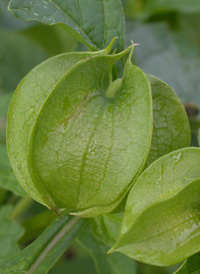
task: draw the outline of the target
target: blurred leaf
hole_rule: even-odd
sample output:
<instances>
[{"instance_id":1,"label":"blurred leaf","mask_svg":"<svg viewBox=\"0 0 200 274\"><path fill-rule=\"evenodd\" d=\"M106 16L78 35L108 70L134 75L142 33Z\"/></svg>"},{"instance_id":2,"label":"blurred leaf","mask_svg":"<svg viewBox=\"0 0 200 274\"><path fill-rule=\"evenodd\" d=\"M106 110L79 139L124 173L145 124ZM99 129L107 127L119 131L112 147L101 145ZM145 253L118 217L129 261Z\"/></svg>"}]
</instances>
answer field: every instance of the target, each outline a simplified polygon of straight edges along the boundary
<instances>
[{"instance_id":1,"label":"blurred leaf","mask_svg":"<svg viewBox=\"0 0 200 274\"><path fill-rule=\"evenodd\" d=\"M200 19L200 13L197 13L193 14L179 14L177 19L178 23L178 29L172 31L175 38L175 40L180 49L184 54L185 55L190 56L195 58L200 56L200 31L199 33L200 26L200 22L199 17Z\"/></svg>"},{"instance_id":2,"label":"blurred leaf","mask_svg":"<svg viewBox=\"0 0 200 274\"><path fill-rule=\"evenodd\" d=\"M1 117L7 114L8 109L12 96L12 94L0 94L0 117Z\"/></svg>"},{"instance_id":3,"label":"blurred leaf","mask_svg":"<svg viewBox=\"0 0 200 274\"><path fill-rule=\"evenodd\" d=\"M93 262L91 258L78 258L78 259L67 261L69 262L65 262L54 267L49 273L50 274L95 274L95 268Z\"/></svg>"},{"instance_id":4,"label":"blurred leaf","mask_svg":"<svg viewBox=\"0 0 200 274\"><path fill-rule=\"evenodd\" d=\"M90 231L88 226L81 231L81 232L78 238L78 242L86 248L89 253L92 257L94 261L96 268L98 274L132 274L136 273L136 262L133 260L124 255L119 253L117 254L107 255L106 253L109 248L110 247L105 244L104 244L96 238L93 235Z\"/></svg>"},{"instance_id":5,"label":"blurred leaf","mask_svg":"<svg viewBox=\"0 0 200 274\"><path fill-rule=\"evenodd\" d=\"M161 79L171 86L178 95L183 103L194 102L200 108L200 88L199 81L200 59L194 58L183 58L180 53L167 26L163 23L157 24L135 25L130 22L127 25L127 45L132 38L136 42L140 43L139 47L135 48L134 55L136 63L147 73L154 75Z\"/></svg>"},{"instance_id":6,"label":"blurred leaf","mask_svg":"<svg viewBox=\"0 0 200 274\"><path fill-rule=\"evenodd\" d=\"M200 253L197 253L186 260L177 271L174 272L174 274L199 274L200 272Z\"/></svg>"},{"instance_id":7,"label":"blurred leaf","mask_svg":"<svg viewBox=\"0 0 200 274\"><path fill-rule=\"evenodd\" d=\"M6 29L16 30L23 29L32 25L36 23L34 22L24 22L18 19L14 18L12 14L8 11L8 7L7 9L10 0L1 0L0 3L0 27L2 27Z\"/></svg>"},{"instance_id":8,"label":"blurred leaf","mask_svg":"<svg viewBox=\"0 0 200 274\"><path fill-rule=\"evenodd\" d=\"M0 42L1 40L0 47L0 90L7 91L14 91L17 85L22 78L35 66L47 58L47 53L38 45L34 42L29 39L18 33L14 33L10 31L6 31L0 28Z\"/></svg>"},{"instance_id":9,"label":"blurred leaf","mask_svg":"<svg viewBox=\"0 0 200 274\"><path fill-rule=\"evenodd\" d=\"M32 240L42 233L44 229L48 226L58 217L56 213L54 211L46 210L26 220L22 223L22 225L25 229L25 232L23 236L20 241L20 243L26 243Z\"/></svg>"},{"instance_id":10,"label":"blurred leaf","mask_svg":"<svg viewBox=\"0 0 200 274\"><path fill-rule=\"evenodd\" d=\"M3 204L6 197L7 191L5 189L1 188L0 189L0 206Z\"/></svg>"},{"instance_id":11,"label":"blurred leaf","mask_svg":"<svg viewBox=\"0 0 200 274\"><path fill-rule=\"evenodd\" d=\"M6 147L7 146L2 144L1 146L0 144L0 187L5 188L3 189L9 190L19 196L25 196L27 195L25 191L22 188L16 179L9 161L7 153Z\"/></svg>"},{"instance_id":12,"label":"blurred leaf","mask_svg":"<svg viewBox=\"0 0 200 274\"><path fill-rule=\"evenodd\" d=\"M144 10L150 11L149 10L156 12L162 12L165 10L177 10L177 11L189 13L192 12L192 13L197 11L198 9L200 12L200 2L196 0L189 0L191 1L185 0L146 0L148 1L136 0L144 3Z\"/></svg>"},{"instance_id":13,"label":"blurred leaf","mask_svg":"<svg viewBox=\"0 0 200 274\"><path fill-rule=\"evenodd\" d=\"M147 1L141 0L122 0L124 5L125 13L127 15L134 18L136 17L140 17L144 18L152 16L154 14L163 14L167 12L174 11L176 11L186 13L193 13L199 11L200 11L200 2L197 0L189 0L191 1L185 0L145 0Z\"/></svg>"},{"instance_id":14,"label":"blurred leaf","mask_svg":"<svg viewBox=\"0 0 200 274\"><path fill-rule=\"evenodd\" d=\"M121 224L123 216L123 213L120 213L116 214L107 214L96 217L92 219L91 220L92 225L91 227L92 231L96 238L97 238L108 246L112 246L115 242L117 238L120 231Z\"/></svg>"},{"instance_id":15,"label":"blurred leaf","mask_svg":"<svg viewBox=\"0 0 200 274\"><path fill-rule=\"evenodd\" d=\"M67 216L58 219L45 230L38 239L31 244L15 256L11 258L0 262L0 273L3 274L21 273L32 274L43 274L48 273L48 271L55 263L58 259L63 253L74 239L82 226L85 222L85 220L67 215Z\"/></svg>"},{"instance_id":16,"label":"blurred leaf","mask_svg":"<svg viewBox=\"0 0 200 274\"><path fill-rule=\"evenodd\" d=\"M123 50L124 46L124 19L122 6L120 0L102 0L98 1L92 0L87 1L83 0L76 1L74 0L67 1L43 0L11 0L9 4L9 10L18 18L28 21L34 20L42 22L49 25L60 24L77 39L87 46L90 50L102 49L106 47L115 35L120 38L116 41L115 46L117 46L119 51ZM113 16L110 16L111 12Z\"/></svg>"},{"instance_id":17,"label":"blurred leaf","mask_svg":"<svg viewBox=\"0 0 200 274\"><path fill-rule=\"evenodd\" d=\"M24 30L21 33L32 39L39 44L47 51L50 56L53 56L62 53L72 51L74 50L77 44L77 42L73 37L60 27L55 25L53 26L48 26L43 24L39 24Z\"/></svg>"},{"instance_id":18,"label":"blurred leaf","mask_svg":"<svg viewBox=\"0 0 200 274\"><path fill-rule=\"evenodd\" d=\"M161 267L153 265L146 264L140 263L138 261L138 267L137 271L138 270L137 274L170 274L174 273L174 271L181 265L179 264L180 265L175 265L168 267Z\"/></svg>"},{"instance_id":19,"label":"blurred leaf","mask_svg":"<svg viewBox=\"0 0 200 274\"><path fill-rule=\"evenodd\" d=\"M0 144L5 144L6 142L6 116L2 116L4 117L0 117Z\"/></svg>"},{"instance_id":20,"label":"blurred leaf","mask_svg":"<svg viewBox=\"0 0 200 274\"><path fill-rule=\"evenodd\" d=\"M198 146L198 131L200 127L200 119L196 117L195 119L195 117L189 120L190 124L192 137L191 141L191 145L194 146Z\"/></svg>"},{"instance_id":21,"label":"blurred leaf","mask_svg":"<svg viewBox=\"0 0 200 274\"><path fill-rule=\"evenodd\" d=\"M200 129L199 127L198 134L198 144L200 147Z\"/></svg>"},{"instance_id":22,"label":"blurred leaf","mask_svg":"<svg viewBox=\"0 0 200 274\"><path fill-rule=\"evenodd\" d=\"M1 143L5 144L6 142L6 113L7 115L9 105L12 97L12 93L6 94L8 93L2 92L0 90L0 145ZM0 176L1 178L1 174Z\"/></svg>"},{"instance_id":23,"label":"blurred leaf","mask_svg":"<svg viewBox=\"0 0 200 274\"><path fill-rule=\"evenodd\" d=\"M151 84L152 91L153 105L153 134L151 146L149 154L146 163L146 167L159 158L166 154L178 149L189 146L191 137L190 127L187 115L185 109L181 103L179 99L175 93L168 85L152 75L148 75L149 80Z\"/></svg>"},{"instance_id":24,"label":"blurred leaf","mask_svg":"<svg viewBox=\"0 0 200 274\"><path fill-rule=\"evenodd\" d=\"M18 252L19 252L19 247L17 243L20 238L23 234L24 230L20 225L9 219L9 216L12 211L12 206L4 206L0 208L0 261L14 255Z\"/></svg>"}]
</instances>

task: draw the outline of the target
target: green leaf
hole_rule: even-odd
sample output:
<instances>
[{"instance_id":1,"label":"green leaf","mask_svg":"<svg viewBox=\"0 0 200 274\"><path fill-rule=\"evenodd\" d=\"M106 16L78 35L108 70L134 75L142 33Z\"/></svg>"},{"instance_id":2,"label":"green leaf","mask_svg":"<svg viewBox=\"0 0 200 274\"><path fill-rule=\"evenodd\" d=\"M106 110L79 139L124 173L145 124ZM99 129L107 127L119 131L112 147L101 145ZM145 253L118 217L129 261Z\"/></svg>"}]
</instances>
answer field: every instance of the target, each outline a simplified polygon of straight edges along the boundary
<instances>
[{"instance_id":1,"label":"green leaf","mask_svg":"<svg viewBox=\"0 0 200 274\"><path fill-rule=\"evenodd\" d=\"M123 216L123 213L119 213L117 214L108 214L99 216L92 219L91 220L92 225L91 228L93 233L97 239L98 239L108 246L110 246L111 247L115 242L119 234L120 230L120 228Z\"/></svg>"},{"instance_id":2,"label":"green leaf","mask_svg":"<svg viewBox=\"0 0 200 274\"><path fill-rule=\"evenodd\" d=\"M174 274L199 274L200 272L200 253L197 253L186 260L177 271L174 272Z\"/></svg>"},{"instance_id":3,"label":"green leaf","mask_svg":"<svg viewBox=\"0 0 200 274\"><path fill-rule=\"evenodd\" d=\"M187 53L185 50L184 53L189 54L194 57L199 58L200 48L200 32L199 34L200 23L199 19L200 13L196 13L192 14L179 14L177 19L179 25L179 29L175 31L175 39L177 34L179 36L182 38L179 42L176 38L176 43L177 41L180 48L184 48L186 44L187 46Z\"/></svg>"},{"instance_id":4,"label":"green leaf","mask_svg":"<svg viewBox=\"0 0 200 274\"><path fill-rule=\"evenodd\" d=\"M0 29L0 41L1 39L0 48L0 73L1 77L0 86L0 90L4 91L13 92L19 82L29 71L31 69L39 63L46 59L47 55L45 51L38 45L36 43L25 37L21 34L12 32L11 31L7 31Z\"/></svg>"},{"instance_id":5,"label":"green leaf","mask_svg":"<svg viewBox=\"0 0 200 274\"><path fill-rule=\"evenodd\" d=\"M0 187L10 191L19 196L26 196L26 194L24 190L22 188L17 181L12 169L11 165L10 165L7 153L6 146L4 145L0 145Z\"/></svg>"},{"instance_id":6,"label":"green leaf","mask_svg":"<svg viewBox=\"0 0 200 274\"><path fill-rule=\"evenodd\" d=\"M200 240L199 233L200 229L199 218L200 213L199 209L200 177L200 148L185 148L173 152L162 157L149 166L142 174L134 185L129 194L126 206L124 219L123 219L121 231L115 246L110 251L119 251L137 260L150 264L164 266L176 264L200 250Z\"/></svg>"},{"instance_id":7,"label":"green leaf","mask_svg":"<svg viewBox=\"0 0 200 274\"><path fill-rule=\"evenodd\" d=\"M187 115L184 108L179 99L172 89L168 85L157 78L148 74L148 78L151 84L153 101L153 136L152 140L151 147L147 160L146 165L150 165L154 161L164 155L170 152L190 145L191 134L190 131L190 127Z\"/></svg>"},{"instance_id":8,"label":"green leaf","mask_svg":"<svg viewBox=\"0 0 200 274\"><path fill-rule=\"evenodd\" d=\"M19 239L20 239L24 232L24 230L20 225L9 219L9 216L12 211L12 206L4 206L0 208L0 262L4 259L5 259L18 253L19 251L19 247L17 243Z\"/></svg>"},{"instance_id":9,"label":"green leaf","mask_svg":"<svg viewBox=\"0 0 200 274\"><path fill-rule=\"evenodd\" d=\"M200 129L199 127L198 134L198 144L200 147Z\"/></svg>"},{"instance_id":10,"label":"green leaf","mask_svg":"<svg viewBox=\"0 0 200 274\"><path fill-rule=\"evenodd\" d=\"M17 30L25 28L28 26L33 25L33 22L24 22L13 17L13 16L8 10L8 5L10 0L1 0L0 3L0 27L4 28L5 29Z\"/></svg>"},{"instance_id":11,"label":"green leaf","mask_svg":"<svg viewBox=\"0 0 200 274\"><path fill-rule=\"evenodd\" d=\"M25 232L23 236L19 242L25 244L31 241L37 237L58 217L56 213L53 211L46 210L22 222L22 226L25 228Z\"/></svg>"},{"instance_id":12,"label":"green leaf","mask_svg":"<svg viewBox=\"0 0 200 274\"><path fill-rule=\"evenodd\" d=\"M150 84L145 74L128 60L125 69L122 81L114 82L104 92L102 83L105 73L113 64L127 53L128 49L122 53L114 55L95 55L91 57L91 53L72 53L53 58L33 70L19 85L11 104L8 117L8 149L12 165L21 184L32 197L51 208L65 209L88 217L98 215L112 211L121 201L144 165L150 146L152 131L152 105ZM113 99L113 88L117 93ZM78 59L84 59L77 63Z\"/></svg>"},{"instance_id":13,"label":"green leaf","mask_svg":"<svg viewBox=\"0 0 200 274\"><path fill-rule=\"evenodd\" d=\"M62 53L72 51L74 50L77 44L77 42L73 37L60 27L55 25L56 26L50 26L42 24L38 24L36 25L31 27L20 32L23 34L33 40L39 44L47 51L50 56L53 56Z\"/></svg>"},{"instance_id":14,"label":"green leaf","mask_svg":"<svg viewBox=\"0 0 200 274\"><path fill-rule=\"evenodd\" d=\"M0 118L0 144L5 144L6 142L6 116L4 116Z\"/></svg>"},{"instance_id":15,"label":"green leaf","mask_svg":"<svg viewBox=\"0 0 200 274\"><path fill-rule=\"evenodd\" d=\"M199 10L200 12L200 2L195 0L189 0L191 1L183 0L149 0L147 1L146 1L144 6L144 10L157 12L165 10L176 10L182 12L188 13L192 12L193 13L198 11Z\"/></svg>"},{"instance_id":16,"label":"green leaf","mask_svg":"<svg viewBox=\"0 0 200 274\"><path fill-rule=\"evenodd\" d=\"M120 0L99 0L101 1L90 0L86 2L83 0L58 1L58 0L11 0L9 5L9 9L16 17L27 21L34 20L42 22L49 25L60 24L77 39L87 46L91 50L95 50L105 48L114 36L120 37L119 38L115 45L120 52L124 47L124 19L122 6Z\"/></svg>"},{"instance_id":17,"label":"green leaf","mask_svg":"<svg viewBox=\"0 0 200 274\"><path fill-rule=\"evenodd\" d=\"M69 260L64 262L64 263L56 265L49 273L50 274L63 274L94 274L95 272L95 267L91 258L77 258L74 260Z\"/></svg>"},{"instance_id":18,"label":"green leaf","mask_svg":"<svg viewBox=\"0 0 200 274\"><path fill-rule=\"evenodd\" d=\"M155 14L161 14L172 11L176 11L186 13L195 13L200 10L200 4L198 0L189 0L191 1L185 0L145 0L147 1L141 0L123 0L124 3L125 13L126 14L132 18L137 17L142 17L142 19L145 19Z\"/></svg>"},{"instance_id":19,"label":"green leaf","mask_svg":"<svg viewBox=\"0 0 200 274\"><path fill-rule=\"evenodd\" d=\"M96 268L98 274L128 274L132 273L132 274L136 273L136 262L133 260L122 254L117 254L107 255L108 245L104 244L96 238L93 235L90 231L88 226L83 229L78 237L78 242L85 247L93 259L95 264Z\"/></svg>"},{"instance_id":20,"label":"green leaf","mask_svg":"<svg viewBox=\"0 0 200 274\"><path fill-rule=\"evenodd\" d=\"M0 262L0 272L3 274L21 273L32 274L43 274L48 273L48 271L55 263L74 239L79 231L82 227L85 222L85 220L78 217L71 217L67 216L60 218L44 231L40 237L35 241L19 253L16 256Z\"/></svg>"}]
</instances>

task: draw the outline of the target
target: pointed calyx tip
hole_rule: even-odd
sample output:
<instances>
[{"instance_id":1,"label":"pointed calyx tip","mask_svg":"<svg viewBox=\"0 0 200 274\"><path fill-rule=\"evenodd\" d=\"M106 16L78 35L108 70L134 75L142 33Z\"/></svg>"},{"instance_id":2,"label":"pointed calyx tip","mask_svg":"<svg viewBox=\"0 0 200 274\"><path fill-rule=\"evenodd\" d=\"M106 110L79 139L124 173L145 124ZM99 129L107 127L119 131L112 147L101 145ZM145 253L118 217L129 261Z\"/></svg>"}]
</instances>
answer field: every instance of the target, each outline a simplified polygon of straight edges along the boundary
<instances>
[{"instance_id":1,"label":"pointed calyx tip","mask_svg":"<svg viewBox=\"0 0 200 274\"><path fill-rule=\"evenodd\" d=\"M105 50L108 55L110 53L113 46L117 38L118 40L118 37L116 36L111 40L111 41L107 47L106 46Z\"/></svg>"},{"instance_id":2,"label":"pointed calyx tip","mask_svg":"<svg viewBox=\"0 0 200 274\"><path fill-rule=\"evenodd\" d=\"M107 255L109 255L115 252L115 250L113 246L112 248L111 248L107 251Z\"/></svg>"},{"instance_id":3,"label":"pointed calyx tip","mask_svg":"<svg viewBox=\"0 0 200 274\"><path fill-rule=\"evenodd\" d=\"M56 207L54 210L58 216L63 217L60 213Z\"/></svg>"}]
</instances>

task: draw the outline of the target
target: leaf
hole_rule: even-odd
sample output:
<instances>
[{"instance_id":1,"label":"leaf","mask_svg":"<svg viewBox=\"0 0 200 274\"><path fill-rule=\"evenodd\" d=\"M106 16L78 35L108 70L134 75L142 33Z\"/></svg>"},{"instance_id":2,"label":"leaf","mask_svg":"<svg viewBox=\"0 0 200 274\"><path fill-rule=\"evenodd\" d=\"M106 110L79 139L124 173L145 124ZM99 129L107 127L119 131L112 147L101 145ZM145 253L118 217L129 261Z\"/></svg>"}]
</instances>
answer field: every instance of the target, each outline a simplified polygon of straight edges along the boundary
<instances>
[{"instance_id":1,"label":"leaf","mask_svg":"<svg viewBox=\"0 0 200 274\"><path fill-rule=\"evenodd\" d=\"M0 27L4 28L5 29L17 30L26 28L28 26L33 25L33 22L24 22L13 17L13 16L8 10L8 4L10 0L1 0L0 3Z\"/></svg>"},{"instance_id":2,"label":"leaf","mask_svg":"<svg viewBox=\"0 0 200 274\"><path fill-rule=\"evenodd\" d=\"M1 39L0 48L0 90L7 92L13 92L19 82L25 75L31 69L46 58L47 58L47 55L43 49L38 45L21 34L12 32L11 31L7 31L0 29L0 41Z\"/></svg>"},{"instance_id":3,"label":"leaf","mask_svg":"<svg viewBox=\"0 0 200 274\"><path fill-rule=\"evenodd\" d=\"M57 220L44 231L39 238L19 253L16 256L0 262L0 272L3 274L21 273L32 274L43 274L48 273L48 271L55 263L74 239L81 228L86 221L77 217L69 217L68 215L64 217Z\"/></svg>"},{"instance_id":4,"label":"leaf","mask_svg":"<svg viewBox=\"0 0 200 274\"><path fill-rule=\"evenodd\" d=\"M150 10L154 10L154 12L158 11L169 10L176 10L181 12L190 13L190 12L193 13L198 11L199 10L200 12L200 5L199 1L194 0L190 0L189 2L186 0L149 0L145 2L145 4L144 9L149 11Z\"/></svg>"},{"instance_id":5,"label":"leaf","mask_svg":"<svg viewBox=\"0 0 200 274\"><path fill-rule=\"evenodd\" d=\"M200 253L198 253L194 255L189 258L182 264L178 270L173 273L176 274L196 274L200 273Z\"/></svg>"},{"instance_id":6,"label":"leaf","mask_svg":"<svg viewBox=\"0 0 200 274\"><path fill-rule=\"evenodd\" d=\"M26 196L26 194L25 192L19 184L16 179L12 170L12 168L9 162L6 147L5 145L0 145L0 187L4 189L8 190L14 193L19 196Z\"/></svg>"},{"instance_id":7,"label":"leaf","mask_svg":"<svg viewBox=\"0 0 200 274\"><path fill-rule=\"evenodd\" d=\"M186 51L183 52L189 54L195 58L199 58L200 48L200 32L199 34L200 23L199 19L200 13L196 13L190 14L179 14L177 20L178 20L179 28L176 32L175 30L175 35L182 35L182 38L178 44L179 48L183 48L187 42L185 41L188 41L187 53ZM177 38L175 42L178 42Z\"/></svg>"},{"instance_id":8,"label":"leaf","mask_svg":"<svg viewBox=\"0 0 200 274\"><path fill-rule=\"evenodd\" d=\"M198 134L198 143L200 147L200 129L199 127Z\"/></svg>"},{"instance_id":9,"label":"leaf","mask_svg":"<svg viewBox=\"0 0 200 274\"><path fill-rule=\"evenodd\" d=\"M135 26L132 22L127 25L127 45L132 38L136 42L140 43L140 46L135 50L134 55L137 65L142 68L145 72L156 76L170 85L177 94L183 103L195 103L200 109L200 100L199 77L198 72L200 68L200 63L198 58L186 58L180 54L179 49L175 43L173 37L165 23L159 23L140 25Z\"/></svg>"},{"instance_id":10,"label":"leaf","mask_svg":"<svg viewBox=\"0 0 200 274\"><path fill-rule=\"evenodd\" d=\"M93 236L89 229L89 227L85 227L81 232L78 237L78 242L85 247L93 259L95 264L97 273L100 274L128 274L132 273L132 274L136 273L136 262L133 260L127 257L122 254L117 254L107 255L108 245L104 244L97 239Z\"/></svg>"},{"instance_id":11,"label":"leaf","mask_svg":"<svg viewBox=\"0 0 200 274\"><path fill-rule=\"evenodd\" d=\"M0 119L3 115L4 116L7 114L8 108L9 105L11 100L12 94L0 94Z\"/></svg>"},{"instance_id":12,"label":"leaf","mask_svg":"<svg viewBox=\"0 0 200 274\"><path fill-rule=\"evenodd\" d=\"M5 144L6 142L6 117L4 116L0 118L0 144Z\"/></svg>"},{"instance_id":13,"label":"leaf","mask_svg":"<svg viewBox=\"0 0 200 274\"><path fill-rule=\"evenodd\" d=\"M92 232L98 240L102 241L106 245L111 247L115 242L117 238L120 231L120 228L123 216L123 213L120 213L116 214L108 214L99 216L92 219L91 218L92 227L91 225Z\"/></svg>"},{"instance_id":14,"label":"leaf","mask_svg":"<svg viewBox=\"0 0 200 274\"><path fill-rule=\"evenodd\" d=\"M182 261L200 250L200 243L199 230L200 230L199 219L200 169L199 171L200 159L200 148L185 148L170 153L159 159L149 166L141 175L130 191L126 205L125 214L122 224L121 231L115 246L109 252L118 251L137 260L150 264L162 266L172 265Z\"/></svg>"},{"instance_id":15,"label":"leaf","mask_svg":"<svg viewBox=\"0 0 200 274\"><path fill-rule=\"evenodd\" d=\"M171 11L176 11L186 13L195 13L200 10L200 5L199 1L195 0L189 0L191 1L185 0L145 0L147 1L139 0L123 0L124 3L125 13L129 16L133 18L136 17L142 17L142 19L146 19L150 17L155 14L157 14L161 15Z\"/></svg>"},{"instance_id":16,"label":"leaf","mask_svg":"<svg viewBox=\"0 0 200 274\"><path fill-rule=\"evenodd\" d=\"M114 55L95 55L81 61L75 65L75 62L91 55L88 53L75 53L63 55L50 60L37 68L22 81L15 94L9 111L8 128L8 149L12 165L16 174L26 190L32 197L51 208L65 209L74 213L89 217L112 211L121 201L144 165L150 145L152 130L152 106L150 85L146 76L140 69L132 65L129 59L126 65L122 81L119 79L112 83L105 92L101 90L103 77L112 64L125 55L129 49L121 53ZM113 91L118 93L114 98Z\"/></svg>"},{"instance_id":17,"label":"leaf","mask_svg":"<svg viewBox=\"0 0 200 274\"><path fill-rule=\"evenodd\" d=\"M22 222L22 226L25 228L25 232L23 236L19 242L25 244L31 241L37 237L58 217L56 213L53 211L45 210L30 218L25 220Z\"/></svg>"},{"instance_id":18,"label":"leaf","mask_svg":"<svg viewBox=\"0 0 200 274\"><path fill-rule=\"evenodd\" d=\"M77 258L74 260L65 261L64 263L56 265L49 273L50 274L56 274L60 273L69 274L90 274L94 274L95 272L95 268L93 262L91 258Z\"/></svg>"},{"instance_id":19,"label":"leaf","mask_svg":"<svg viewBox=\"0 0 200 274\"><path fill-rule=\"evenodd\" d=\"M50 56L53 56L62 53L66 52L73 51L77 45L77 42L73 37L60 27L55 25L56 26L50 26L42 24L38 24L36 25L31 27L20 32L29 38L33 40L39 44L47 51Z\"/></svg>"},{"instance_id":20,"label":"leaf","mask_svg":"<svg viewBox=\"0 0 200 274\"><path fill-rule=\"evenodd\" d=\"M68 1L62 0L63 1L51 0L10 0L9 9L17 18L28 21L36 20L49 25L60 24L77 39L84 44L91 50L104 49L115 36L119 37L119 38L115 45L120 52L124 47L124 19L122 6L120 0L102 0L98 1L92 0L86 2L83 0L72 0ZM110 16L111 12L113 16Z\"/></svg>"},{"instance_id":21,"label":"leaf","mask_svg":"<svg viewBox=\"0 0 200 274\"><path fill-rule=\"evenodd\" d=\"M9 216L12 211L12 206L4 206L0 208L0 262L4 259L5 259L18 253L19 251L19 247L17 243L19 239L20 239L24 232L24 230L20 225L9 219Z\"/></svg>"},{"instance_id":22,"label":"leaf","mask_svg":"<svg viewBox=\"0 0 200 274\"><path fill-rule=\"evenodd\" d=\"M153 101L153 135L150 152L149 153L146 164L147 166L157 159L166 154L170 152L190 145L191 134L190 131L190 127L187 115L184 108L179 99L172 89L168 85L157 78L148 74L148 78L151 84Z\"/></svg>"}]
</instances>

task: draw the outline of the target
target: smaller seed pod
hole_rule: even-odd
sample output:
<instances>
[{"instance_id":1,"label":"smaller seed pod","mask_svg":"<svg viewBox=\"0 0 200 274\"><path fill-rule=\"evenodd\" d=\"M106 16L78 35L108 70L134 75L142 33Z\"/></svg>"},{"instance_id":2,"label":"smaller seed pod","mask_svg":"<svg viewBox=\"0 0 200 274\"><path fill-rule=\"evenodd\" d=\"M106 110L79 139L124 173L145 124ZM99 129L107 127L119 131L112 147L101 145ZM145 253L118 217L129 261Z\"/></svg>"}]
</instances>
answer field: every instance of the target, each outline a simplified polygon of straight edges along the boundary
<instances>
[{"instance_id":1,"label":"smaller seed pod","mask_svg":"<svg viewBox=\"0 0 200 274\"><path fill-rule=\"evenodd\" d=\"M52 209L64 210L85 217L90 217L110 212L120 203L144 166L150 148L152 133L152 103L150 83L143 71L131 64L131 54L126 64L122 78L109 83L109 77L105 77L115 63L127 53L133 46L120 53L111 55L108 54L112 46L113 40L108 48L99 52L66 53L49 59L31 71L21 82L17 88L11 103L8 116L7 136L8 152L12 166L19 182L32 198Z\"/></svg>"},{"instance_id":2,"label":"smaller seed pod","mask_svg":"<svg viewBox=\"0 0 200 274\"><path fill-rule=\"evenodd\" d=\"M194 254L200 251L200 152L200 148L184 148L165 155L154 162L143 172L134 185L129 193L126 205L124 218L122 222L121 230L115 245L108 253L118 251L128 256L144 263L162 266L169 266L180 262Z\"/></svg>"}]
</instances>

